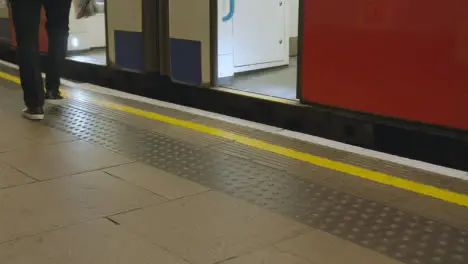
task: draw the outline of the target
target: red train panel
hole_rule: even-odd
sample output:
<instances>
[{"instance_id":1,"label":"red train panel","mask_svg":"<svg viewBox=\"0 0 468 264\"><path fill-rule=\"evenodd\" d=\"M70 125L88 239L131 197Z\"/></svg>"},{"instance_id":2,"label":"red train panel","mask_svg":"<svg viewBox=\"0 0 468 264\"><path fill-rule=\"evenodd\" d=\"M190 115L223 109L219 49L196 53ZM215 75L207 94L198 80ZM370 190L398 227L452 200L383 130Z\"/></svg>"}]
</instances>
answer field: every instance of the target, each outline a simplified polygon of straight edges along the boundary
<instances>
[{"instance_id":1,"label":"red train panel","mask_svg":"<svg viewBox=\"0 0 468 264\"><path fill-rule=\"evenodd\" d=\"M45 11L46 10L42 9L40 26L39 27L40 32L39 33L39 43L40 51L45 52L49 51L48 50L48 39L47 32L45 27L46 21ZM17 46L16 37L16 35L11 17L12 17L11 13L11 9L10 11L10 17L11 37L11 45L15 47Z\"/></svg>"},{"instance_id":2,"label":"red train panel","mask_svg":"<svg viewBox=\"0 0 468 264\"><path fill-rule=\"evenodd\" d=\"M303 100L334 106L457 128L468 129L468 0L452 0L448 1L432 0L304 0L303 31L302 94Z\"/></svg>"}]
</instances>

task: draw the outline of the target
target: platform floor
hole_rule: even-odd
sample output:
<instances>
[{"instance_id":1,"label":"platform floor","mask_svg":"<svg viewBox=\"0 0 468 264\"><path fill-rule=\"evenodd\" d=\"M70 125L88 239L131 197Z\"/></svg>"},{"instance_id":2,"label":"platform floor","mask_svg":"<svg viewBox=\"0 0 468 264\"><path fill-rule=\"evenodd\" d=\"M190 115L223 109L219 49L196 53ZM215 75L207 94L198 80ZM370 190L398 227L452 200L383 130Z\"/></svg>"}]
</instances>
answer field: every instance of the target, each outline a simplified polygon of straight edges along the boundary
<instances>
[{"instance_id":1,"label":"platform floor","mask_svg":"<svg viewBox=\"0 0 468 264\"><path fill-rule=\"evenodd\" d=\"M60 102L48 102L46 121L30 122L19 117L22 104L16 69L2 67L0 86L0 239L0 264L100 264L105 263L222 264L395 264L399 263L418 264L468 264L468 182L463 180L317 145L281 135L279 129L271 128L270 132L168 107L103 94L77 87L63 87L67 99Z\"/></svg>"}]
</instances>

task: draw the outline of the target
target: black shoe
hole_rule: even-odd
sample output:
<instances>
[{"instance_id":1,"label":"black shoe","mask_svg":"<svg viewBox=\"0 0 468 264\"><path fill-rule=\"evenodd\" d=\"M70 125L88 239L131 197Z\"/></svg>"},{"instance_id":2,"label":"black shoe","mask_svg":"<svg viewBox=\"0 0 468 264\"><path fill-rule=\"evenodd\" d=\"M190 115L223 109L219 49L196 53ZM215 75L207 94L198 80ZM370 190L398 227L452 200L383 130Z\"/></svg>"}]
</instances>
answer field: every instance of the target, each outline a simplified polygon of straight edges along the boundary
<instances>
[{"instance_id":1,"label":"black shoe","mask_svg":"<svg viewBox=\"0 0 468 264\"><path fill-rule=\"evenodd\" d=\"M30 120L43 120L44 118L44 111L42 107L36 107L34 108L27 108L23 110L23 117Z\"/></svg>"},{"instance_id":2,"label":"black shoe","mask_svg":"<svg viewBox=\"0 0 468 264\"><path fill-rule=\"evenodd\" d=\"M60 100L64 99L60 92L61 91L47 91L45 95L45 99L48 100Z\"/></svg>"}]
</instances>

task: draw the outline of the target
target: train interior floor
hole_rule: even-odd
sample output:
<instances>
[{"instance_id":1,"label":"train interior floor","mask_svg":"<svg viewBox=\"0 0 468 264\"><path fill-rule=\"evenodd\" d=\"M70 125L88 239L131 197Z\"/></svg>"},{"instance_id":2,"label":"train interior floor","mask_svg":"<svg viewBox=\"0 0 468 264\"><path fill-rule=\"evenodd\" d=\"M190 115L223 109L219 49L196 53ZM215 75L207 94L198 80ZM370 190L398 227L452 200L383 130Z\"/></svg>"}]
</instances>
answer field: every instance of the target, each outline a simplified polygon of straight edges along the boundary
<instances>
[{"instance_id":1,"label":"train interior floor","mask_svg":"<svg viewBox=\"0 0 468 264\"><path fill-rule=\"evenodd\" d=\"M47 102L45 121L33 122L21 118L22 98L17 69L1 65L0 95L0 264L49 264L53 263L98 264L106 263L221 264L418 264L468 264L468 183L465 172L437 169L422 166L418 169L399 163L324 146L280 129L181 107L82 84L66 82L63 89L66 100Z\"/></svg>"},{"instance_id":2,"label":"train interior floor","mask_svg":"<svg viewBox=\"0 0 468 264\"><path fill-rule=\"evenodd\" d=\"M97 48L89 50L83 51L82 51L68 55L68 59L73 60L79 62L101 65L106 65L107 61L106 53L106 49L104 48Z\"/></svg>"},{"instance_id":3,"label":"train interior floor","mask_svg":"<svg viewBox=\"0 0 468 264\"><path fill-rule=\"evenodd\" d=\"M296 100L297 74L297 57L290 57L290 64L287 66L270 69L254 71L240 74L234 76L232 82L229 84L223 85L227 88L269 96L292 100Z\"/></svg>"}]
</instances>

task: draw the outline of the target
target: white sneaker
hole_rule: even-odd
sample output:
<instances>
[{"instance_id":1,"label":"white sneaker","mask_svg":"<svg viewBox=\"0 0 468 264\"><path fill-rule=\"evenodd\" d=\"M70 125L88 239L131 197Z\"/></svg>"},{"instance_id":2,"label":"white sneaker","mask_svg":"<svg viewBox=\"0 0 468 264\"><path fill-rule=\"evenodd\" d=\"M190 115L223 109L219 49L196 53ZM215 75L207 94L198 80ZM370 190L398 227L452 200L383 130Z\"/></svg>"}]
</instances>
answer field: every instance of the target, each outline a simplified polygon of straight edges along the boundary
<instances>
[{"instance_id":1,"label":"white sneaker","mask_svg":"<svg viewBox=\"0 0 468 264\"><path fill-rule=\"evenodd\" d=\"M43 120L44 118L44 112L42 108L38 107L39 108L26 108L22 110L23 114L23 117L30 120Z\"/></svg>"}]
</instances>

